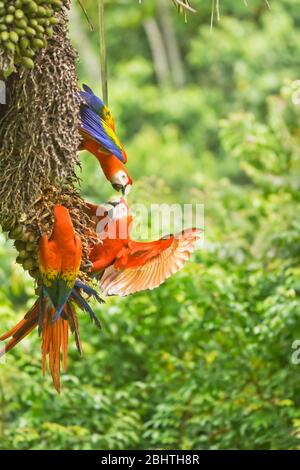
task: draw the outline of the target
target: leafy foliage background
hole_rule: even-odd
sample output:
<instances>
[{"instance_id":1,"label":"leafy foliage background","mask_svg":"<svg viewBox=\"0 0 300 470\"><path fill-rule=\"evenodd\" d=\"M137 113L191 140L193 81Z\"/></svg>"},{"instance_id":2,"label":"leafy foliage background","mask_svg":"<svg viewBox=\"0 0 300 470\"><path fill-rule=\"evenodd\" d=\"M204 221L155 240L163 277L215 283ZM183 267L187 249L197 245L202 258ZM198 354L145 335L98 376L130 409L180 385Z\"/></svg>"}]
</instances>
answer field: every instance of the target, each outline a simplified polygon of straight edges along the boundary
<instances>
[{"instance_id":1,"label":"leafy foliage background","mask_svg":"<svg viewBox=\"0 0 300 470\"><path fill-rule=\"evenodd\" d=\"M156 18L159 25L157 2L144 0L142 5L131 1L108 2L106 17L110 80L110 102L129 156L129 170L136 181L129 202L192 202L205 204L205 246L183 270L158 289L123 299L111 299L97 310L104 326L100 334L82 314L81 333L85 355L81 360L72 345L68 373L62 377L63 392L59 397L52 387L50 377L41 378L39 340L35 331L0 364L0 448L7 449L292 449L300 448L300 366L291 364L292 342L300 337L300 182L299 105L294 104L299 74L300 38L300 14L293 0L271 1L271 11L259 0L245 3L232 0L221 3L221 21L210 31L210 1L193 2L199 13L186 23L171 10L172 27L177 36L184 67L185 86L175 88L170 77L159 87L144 26L146 19ZM1 332L13 325L32 304L34 293L32 283L14 262L15 251L1 234L0 257L0 300ZM74 8L71 18L72 37L81 58L78 67L81 80L99 89L97 33L90 33L81 12ZM82 188L88 200L100 202L111 196L110 188L100 174L96 160L83 154ZM90 0L85 3L92 18L96 16L96 3Z\"/></svg>"}]
</instances>

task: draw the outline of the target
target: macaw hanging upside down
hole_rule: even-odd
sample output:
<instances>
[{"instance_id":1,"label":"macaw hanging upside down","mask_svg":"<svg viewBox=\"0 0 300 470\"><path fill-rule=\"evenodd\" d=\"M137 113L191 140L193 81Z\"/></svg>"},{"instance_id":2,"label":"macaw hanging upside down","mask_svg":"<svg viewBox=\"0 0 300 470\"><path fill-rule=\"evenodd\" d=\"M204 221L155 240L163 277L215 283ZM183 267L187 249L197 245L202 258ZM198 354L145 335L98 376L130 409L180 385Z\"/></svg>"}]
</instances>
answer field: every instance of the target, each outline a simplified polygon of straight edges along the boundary
<instances>
[{"instance_id":1,"label":"macaw hanging upside down","mask_svg":"<svg viewBox=\"0 0 300 470\"><path fill-rule=\"evenodd\" d=\"M176 235L170 235L159 240L150 242L138 242L131 239L130 234L133 218L125 200L121 199L118 203L111 203L110 207L99 222L101 226L101 231L98 235L100 243L94 246L90 254L91 272L99 277L100 286L104 295L112 295L125 296L143 290L156 288L173 274L183 267L184 263L188 260L198 241L202 231L195 228L187 229Z\"/></svg>"},{"instance_id":2,"label":"macaw hanging upside down","mask_svg":"<svg viewBox=\"0 0 300 470\"><path fill-rule=\"evenodd\" d=\"M80 290L102 302L96 291L77 279L80 267L82 254L82 245L80 237L75 233L69 212L65 207L58 205L54 209L54 227L50 238L45 234L41 237L38 254L41 283L39 297L33 306L19 323L5 334L0 337L0 342L10 338L8 342L0 352L0 357L16 345L36 327L42 336L42 369L44 374L46 370L47 355L49 359L49 367L56 390L60 392L60 357L62 353L62 368L66 371L69 328L74 335L78 351L82 354L79 332L79 328L75 305L88 312L92 320L99 326L99 322L86 300L82 297Z\"/></svg>"},{"instance_id":3,"label":"macaw hanging upside down","mask_svg":"<svg viewBox=\"0 0 300 470\"><path fill-rule=\"evenodd\" d=\"M127 171L124 165L127 161L126 153L115 131L115 125L112 113L87 85L83 85L84 91L80 91L83 102L80 108L80 114L81 124L79 130L83 139L79 148L81 150L86 150L93 154L98 160L107 179L117 191L122 191L122 195L127 195L130 191L132 184L132 180Z\"/></svg>"}]
</instances>

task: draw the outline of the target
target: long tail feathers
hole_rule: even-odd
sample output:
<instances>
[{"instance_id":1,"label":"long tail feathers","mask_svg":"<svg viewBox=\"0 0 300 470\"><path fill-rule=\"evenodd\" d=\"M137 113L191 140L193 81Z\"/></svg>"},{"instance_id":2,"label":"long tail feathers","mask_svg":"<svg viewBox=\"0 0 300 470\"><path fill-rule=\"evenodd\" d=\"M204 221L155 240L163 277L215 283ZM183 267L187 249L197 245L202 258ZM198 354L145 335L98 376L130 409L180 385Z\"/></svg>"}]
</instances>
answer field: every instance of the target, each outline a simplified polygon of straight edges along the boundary
<instances>
[{"instance_id":1,"label":"long tail feathers","mask_svg":"<svg viewBox=\"0 0 300 470\"><path fill-rule=\"evenodd\" d=\"M38 325L42 335L42 371L45 375L47 367L47 356L49 359L49 368L56 390L60 393L60 380L61 358L62 355L62 367L65 372L67 368L68 336L69 324L72 333L75 332L75 339L78 350L82 355L82 350L80 342L78 322L75 310L71 303L68 303L64 312L66 319L60 316L54 324L53 320L55 313L55 309L48 304L45 298L39 297L33 306L25 316L16 326L0 337L0 342L10 338L7 344L0 351L0 357L13 348Z\"/></svg>"},{"instance_id":2,"label":"long tail feathers","mask_svg":"<svg viewBox=\"0 0 300 470\"><path fill-rule=\"evenodd\" d=\"M72 304L68 303L66 306L66 309L68 313L68 316L70 328L72 333L74 333L76 345L79 353L82 356L83 353L80 340L79 329L78 321L76 313L74 308Z\"/></svg>"},{"instance_id":3,"label":"long tail feathers","mask_svg":"<svg viewBox=\"0 0 300 470\"><path fill-rule=\"evenodd\" d=\"M42 370L44 375L46 372L47 356L49 356L49 367L55 388L60 393L60 379L61 357L62 352L62 362L63 370L66 371L67 365L68 339L68 321L60 317L53 324L53 319L56 311L52 308L50 308L44 318L42 333Z\"/></svg>"},{"instance_id":4,"label":"long tail feathers","mask_svg":"<svg viewBox=\"0 0 300 470\"><path fill-rule=\"evenodd\" d=\"M9 338L11 338L5 346L5 347L1 349L0 353L0 357L10 350L15 346L25 337L37 326L39 314L39 299L38 299L22 320L14 327L5 334L0 337L0 341L3 341Z\"/></svg>"},{"instance_id":5,"label":"long tail feathers","mask_svg":"<svg viewBox=\"0 0 300 470\"><path fill-rule=\"evenodd\" d=\"M9 340L6 344L0 351L0 357L10 350L32 331L38 325L38 332L42 337L42 373L46 373L48 357L49 368L56 390L60 393L60 381L61 359L63 372L67 370L67 360L69 333L69 327L75 338L76 345L80 355L82 355L82 349L80 340L78 319L76 313L73 303L77 304L80 308L88 312L91 318L98 327L100 327L100 323L86 300L79 294L79 288L102 303L103 302L94 289L87 286L80 281L76 281L76 287L72 291L71 297L68 298L63 308L59 310L59 316L57 316L58 311L51 305L42 289L39 297L32 307L25 316L16 326L0 337L0 341Z\"/></svg>"}]
</instances>

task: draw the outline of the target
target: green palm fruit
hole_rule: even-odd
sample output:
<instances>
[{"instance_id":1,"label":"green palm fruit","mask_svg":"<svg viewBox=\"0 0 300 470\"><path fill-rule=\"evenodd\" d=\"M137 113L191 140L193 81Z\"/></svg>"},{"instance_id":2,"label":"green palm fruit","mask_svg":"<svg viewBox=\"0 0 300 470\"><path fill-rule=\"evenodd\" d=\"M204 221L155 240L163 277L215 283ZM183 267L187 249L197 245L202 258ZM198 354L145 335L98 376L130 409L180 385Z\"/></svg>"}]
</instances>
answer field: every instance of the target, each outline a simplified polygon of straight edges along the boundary
<instances>
[{"instance_id":1,"label":"green palm fruit","mask_svg":"<svg viewBox=\"0 0 300 470\"><path fill-rule=\"evenodd\" d=\"M14 245L18 251L24 250L26 248L26 244L23 241L17 240L14 243Z\"/></svg>"},{"instance_id":2,"label":"green palm fruit","mask_svg":"<svg viewBox=\"0 0 300 470\"><path fill-rule=\"evenodd\" d=\"M28 256L26 249L22 249L24 250L20 250L18 256L20 259L26 259Z\"/></svg>"},{"instance_id":3,"label":"green palm fruit","mask_svg":"<svg viewBox=\"0 0 300 470\"><path fill-rule=\"evenodd\" d=\"M51 3L53 7L55 10L59 10L62 6L62 4L61 0L52 0Z\"/></svg>"},{"instance_id":4,"label":"green palm fruit","mask_svg":"<svg viewBox=\"0 0 300 470\"><path fill-rule=\"evenodd\" d=\"M35 29L36 29L36 30L38 33L43 34L45 31L45 29L42 25L38 24Z\"/></svg>"},{"instance_id":5,"label":"green palm fruit","mask_svg":"<svg viewBox=\"0 0 300 470\"><path fill-rule=\"evenodd\" d=\"M30 13L37 13L38 9L38 8L37 4L33 1L31 1L26 7L26 11L28 11Z\"/></svg>"},{"instance_id":6,"label":"green palm fruit","mask_svg":"<svg viewBox=\"0 0 300 470\"><path fill-rule=\"evenodd\" d=\"M36 266L36 265L35 261L31 258L26 258L23 263L22 263L25 270L31 270L35 268Z\"/></svg>"},{"instance_id":7,"label":"green palm fruit","mask_svg":"<svg viewBox=\"0 0 300 470\"><path fill-rule=\"evenodd\" d=\"M31 253L31 252L35 253L36 251L36 245L33 243L28 242L26 245L26 249L27 253Z\"/></svg>"},{"instance_id":8,"label":"green palm fruit","mask_svg":"<svg viewBox=\"0 0 300 470\"><path fill-rule=\"evenodd\" d=\"M17 42L18 44L19 38L18 34L14 31L12 31L9 33L9 37L12 42L16 44Z\"/></svg>"},{"instance_id":9,"label":"green palm fruit","mask_svg":"<svg viewBox=\"0 0 300 470\"><path fill-rule=\"evenodd\" d=\"M19 9L18 8L15 12L15 18L21 20L19 19L23 19L24 18L24 14L23 10Z\"/></svg>"},{"instance_id":10,"label":"green palm fruit","mask_svg":"<svg viewBox=\"0 0 300 470\"><path fill-rule=\"evenodd\" d=\"M35 56L35 52L29 47L24 51L24 57L31 58L31 59Z\"/></svg>"},{"instance_id":11,"label":"green palm fruit","mask_svg":"<svg viewBox=\"0 0 300 470\"><path fill-rule=\"evenodd\" d=\"M55 25L57 24L59 20L55 17L51 17L49 20L50 25Z\"/></svg>"},{"instance_id":12,"label":"green palm fruit","mask_svg":"<svg viewBox=\"0 0 300 470\"><path fill-rule=\"evenodd\" d=\"M23 65L26 69L30 70L34 67L34 63L32 59L29 57L22 57L22 60L21 61Z\"/></svg>"},{"instance_id":13,"label":"green palm fruit","mask_svg":"<svg viewBox=\"0 0 300 470\"><path fill-rule=\"evenodd\" d=\"M30 27L29 26L26 30L27 36L32 37L36 35L36 33L35 29L34 29Z\"/></svg>"},{"instance_id":14,"label":"green palm fruit","mask_svg":"<svg viewBox=\"0 0 300 470\"><path fill-rule=\"evenodd\" d=\"M45 8L46 11L46 15L44 16L48 17L52 17L53 13L53 10L49 8Z\"/></svg>"},{"instance_id":15,"label":"green palm fruit","mask_svg":"<svg viewBox=\"0 0 300 470\"><path fill-rule=\"evenodd\" d=\"M29 19L29 25L34 28L38 25L38 20L34 18L30 18L32 19Z\"/></svg>"},{"instance_id":16,"label":"green palm fruit","mask_svg":"<svg viewBox=\"0 0 300 470\"><path fill-rule=\"evenodd\" d=\"M29 47L30 43L29 39L26 37L22 37L20 40L20 45L21 49L27 49Z\"/></svg>"},{"instance_id":17,"label":"green palm fruit","mask_svg":"<svg viewBox=\"0 0 300 470\"><path fill-rule=\"evenodd\" d=\"M46 29L46 33L48 37L52 37L54 32L53 29L54 28L49 27L47 28Z\"/></svg>"},{"instance_id":18,"label":"green palm fruit","mask_svg":"<svg viewBox=\"0 0 300 470\"><path fill-rule=\"evenodd\" d=\"M28 242L33 243L37 242L36 241L36 237L33 233L29 233Z\"/></svg>"},{"instance_id":19,"label":"green palm fruit","mask_svg":"<svg viewBox=\"0 0 300 470\"><path fill-rule=\"evenodd\" d=\"M21 236L23 231L23 227L20 225L16 225L9 233L9 238L13 239L17 239Z\"/></svg>"},{"instance_id":20,"label":"green palm fruit","mask_svg":"<svg viewBox=\"0 0 300 470\"><path fill-rule=\"evenodd\" d=\"M4 42L4 47L10 52L14 54L15 50L15 44L12 42L8 40L9 41Z\"/></svg>"},{"instance_id":21,"label":"green palm fruit","mask_svg":"<svg viewBox=\"0 0 300 470\"><path fill-rule=\"evenodd\" d=\"M5 42L9 40L9 32L5 31L2 31L0 35L1 41Z\"/></svg>"},{"instance_id":22,"label":"green palm fruit","mask_svg":"<svg viewBox=\"0 0 300 470\"><path fill-rule=\"evenodd\" d=\"M18 35L19 36L24 36L26 35L26 31L24 29L16 28L15 27L15 31Z\"/></svg>"},{"instance_id":23,"label":"green palm fruit","mask_svg":"<svg viewBox=\"0 0 300 470\"><path fill-rule=\"evenodd\" d=\"M14 64L22 64L26 69L31 69L34 64L34 58L37 51L47 46L47 39L53 36L53 28L60 20L55 16L55 12L60 10L63 4L62 0L0 0L0 46L8 58L8 69L2 72L7 76L15 70Z\"/></svg>"},{"instance_id":24,"label":"green palm fruit","mask_svg":"<svg viewBox=\"0 0 300 470\"><path fill-rule=\"evenodd\" d=\"M29 252L35 252L36 250L36 244L31 242L27 242L26 245L26 251Z\"/></svg>"},{"instance_id":25,"label":"green palm fruit","mask_svg":"<svg viewBox=\"0 0 300 470\"><path fill-rule=\"evenodd\" d=\"M20 28L26 28L28 24L27 20L26 18L22 18L22 19L15 21L15 25Z\"/></svg>"},{"instance_id":26,"label":"green palm fruit","mask_svg":"<svg viewBox=\"0 0 300 470\"><path fill-rule=\"evenodd\" d=\"M41 17L44 17L46 14L46 9L44 7L40 6L38 8L37 15Z\"/></svg>"},{"instance_id":27,"label":"green palm fruit","mask_svg":"<svg viewBox=\"0 0 300 470\"><path fill-rule=\"evenodd\" d=\"M42 49L40 48L44 47L44 41L38 38L33 38L31 42L31 45L34 47L32 48L38 49Z\"/></svg>"},{"instance_id":28,"label":"green palm fruit","mask_svg":"<svg viewBox=\"0 0 300 470\"><path fill-rule=\"evenodd\" d=\"M10 14L9 14L5 16L5 22L8 24L12 24L14 21L14 16Z\"/></svg>"}]
</instances>

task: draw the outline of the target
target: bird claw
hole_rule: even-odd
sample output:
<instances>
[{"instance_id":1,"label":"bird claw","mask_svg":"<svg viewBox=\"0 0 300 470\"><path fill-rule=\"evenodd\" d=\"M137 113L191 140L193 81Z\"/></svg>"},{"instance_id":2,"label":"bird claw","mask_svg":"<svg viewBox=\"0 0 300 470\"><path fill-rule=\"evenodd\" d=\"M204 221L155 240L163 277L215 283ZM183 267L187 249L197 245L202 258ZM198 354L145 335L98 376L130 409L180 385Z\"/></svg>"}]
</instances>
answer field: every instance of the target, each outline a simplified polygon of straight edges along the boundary
<instances>
[{"instance_id":1,"label":"bird claw","mask_svg":"<svg viewBox=\"0 0 300 470\"><path fill-rule=\"evenodd\" d=\"M83 266L83 269L86 271L90 272L92 270L93 264L91 261L86 262Z\"/></svg>"}]
</instances>

